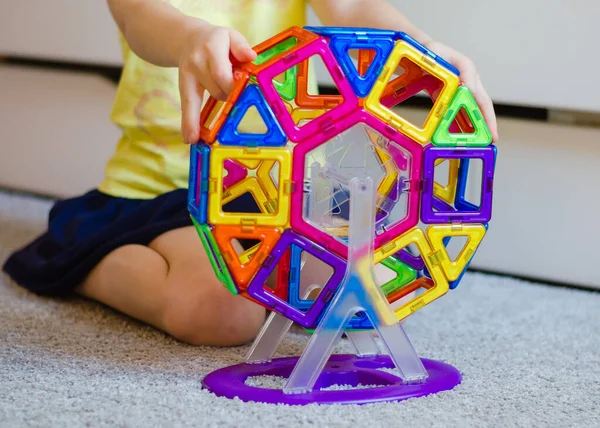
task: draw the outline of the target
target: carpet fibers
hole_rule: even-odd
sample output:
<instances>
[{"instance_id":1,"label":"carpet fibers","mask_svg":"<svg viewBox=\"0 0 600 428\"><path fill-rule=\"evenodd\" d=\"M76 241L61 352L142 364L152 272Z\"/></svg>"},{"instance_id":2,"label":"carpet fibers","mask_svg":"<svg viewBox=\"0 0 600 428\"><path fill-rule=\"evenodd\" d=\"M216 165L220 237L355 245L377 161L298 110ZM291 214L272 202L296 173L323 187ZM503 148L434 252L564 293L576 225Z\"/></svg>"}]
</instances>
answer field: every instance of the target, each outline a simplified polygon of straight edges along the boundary
<instances>
[{"instance_id":1,"label":"carpet fibers","mask_svg":"<svg viewBox=\"0 0 600 428\"><path fill-rule=\"evenodd\" d=\"M221 399L199 388L203 376L217 368L241 362L248 346L226 349L188 346L101 305L78 298L60 299L37 297L0 275L0 425L5 426L205 426L258 427L335 426L472 427L600 427L600 293L573 290L482 274L468 274L460 287L410 318L405 327L421 357L443 360L455 366L463 373L463 382L453 390L400 403L359 406L276 406ZM0 261L43 229L50 202L43 199L0 192ZM297 330L288 335L278 355L299 355L308 338ZM350 346L344 339L337 350L348 351Z\"/></svg>"}]
</instances>

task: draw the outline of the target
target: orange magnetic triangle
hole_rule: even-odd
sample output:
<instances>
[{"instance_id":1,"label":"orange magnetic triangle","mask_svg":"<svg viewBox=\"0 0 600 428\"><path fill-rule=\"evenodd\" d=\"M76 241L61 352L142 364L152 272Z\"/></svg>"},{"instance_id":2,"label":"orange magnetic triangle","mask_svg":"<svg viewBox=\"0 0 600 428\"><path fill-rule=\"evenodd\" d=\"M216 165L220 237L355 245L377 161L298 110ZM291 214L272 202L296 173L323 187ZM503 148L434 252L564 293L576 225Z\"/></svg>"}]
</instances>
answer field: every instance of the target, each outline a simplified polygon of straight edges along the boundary
<instances>
[{"instance_id":1,"label":"orange magnetic triangle","mask_svg":"<svg viewBox=\"0 0 600 428\"><path fill-rule=\"evenodd\" d=\"M375 49L359 49L358 54L356 70L360 76L364 76L371 65L374 59L375 59L376 53Z\"/></svg>"},{"instance_id":2,"label":"orange magnetic triangle","mask_svg":"<svg viewBox=\"0 0 600 428\"><path fill-rule=\"evenodd\" d=\"M239 225L217 225L214 227L213 234L218 246L236 284L241 289L245 289L270 254L271 250L280 238L281 232L278 228L266 226L247 225L241 224ZM251 249L239 256L232 244L232 239L248 239L262 241Z\"/></svg>"}]
</instances>

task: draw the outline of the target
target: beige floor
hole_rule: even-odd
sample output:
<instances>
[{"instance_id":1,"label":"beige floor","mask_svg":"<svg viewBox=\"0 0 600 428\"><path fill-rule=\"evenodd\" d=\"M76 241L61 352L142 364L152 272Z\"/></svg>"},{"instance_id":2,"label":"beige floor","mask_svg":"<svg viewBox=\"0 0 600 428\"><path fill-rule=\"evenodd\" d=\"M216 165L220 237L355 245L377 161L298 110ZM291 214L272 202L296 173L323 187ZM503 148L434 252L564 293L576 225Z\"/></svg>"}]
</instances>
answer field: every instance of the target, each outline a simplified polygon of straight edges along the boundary
<instances>
[{"instance_id":1,"label":"beige floor","mask_svg":"<svg viewBox=\"0 0 600 428\"><path fill-rule=\"evenodd\" d=\"M242 361L248 346L226 349L185 346L159 332L101 306L77 298L59 299L35 296L0 276L0 426L41 426L146 427L150 426L205 427L341 427L349 426L402 427L587 427L600 426L597 404L600 398L600 294L559 288L480 274L468 274L460 287L407 320L406 329L422 357L440 359L456 366L463 373L463 383L450 392L402 403L344 407L292 407L255 404L218 398L200 388L201 379L210 371ZM13 249L24 244L43 229L50 201L0 193L0 264ZM278 355L299 355L308 337L296 332L287 336ZM349 345L344 340L337 352L349 351Z\"/></svg>"}]
</instances>

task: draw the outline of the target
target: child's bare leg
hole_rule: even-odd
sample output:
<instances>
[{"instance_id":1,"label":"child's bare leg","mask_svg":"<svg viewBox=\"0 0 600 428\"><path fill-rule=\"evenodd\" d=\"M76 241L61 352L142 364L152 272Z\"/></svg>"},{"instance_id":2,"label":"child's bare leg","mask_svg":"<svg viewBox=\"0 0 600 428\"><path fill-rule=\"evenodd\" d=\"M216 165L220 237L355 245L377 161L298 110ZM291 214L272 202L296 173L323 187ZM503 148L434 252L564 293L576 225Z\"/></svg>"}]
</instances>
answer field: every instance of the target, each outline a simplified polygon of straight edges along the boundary
<instances>
[{"instance_id":1,"label":"child's bare leg","mask_svg":"<svg viewBox=\"0 0 600 428\"><path fill-rule=\"evenodd\" d=\"M243 344L253 339L264 322L265 310L258 305L242 297L231 295L215 277L206 254L193 227L187 227L168 232L156 238L148 247L137 245L124 246L107 255L77 290L82 294L99 301L135 318L152 325L187 343L198 345L233 346Z\"/></svg>"}]
</instances>

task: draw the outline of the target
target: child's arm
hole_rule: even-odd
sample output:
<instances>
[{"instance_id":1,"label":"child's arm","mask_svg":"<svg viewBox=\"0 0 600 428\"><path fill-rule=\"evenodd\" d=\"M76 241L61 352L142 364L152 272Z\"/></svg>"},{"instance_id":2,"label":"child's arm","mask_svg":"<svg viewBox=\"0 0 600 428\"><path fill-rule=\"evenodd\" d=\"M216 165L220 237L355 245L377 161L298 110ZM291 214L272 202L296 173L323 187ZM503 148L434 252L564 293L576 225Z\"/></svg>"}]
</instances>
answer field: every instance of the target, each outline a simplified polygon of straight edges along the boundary
<instances>
[{"instance_id":1,"label":"child's arm","mask_svg":"<svg viewBox=\"0 0 600 428\"><path fill-rule=\"evenodd\" d=\"M498 140L497 124L493 104L483 86L479 75L473 62L466 56L440 43L433 40L425 33L416 27L401 13L395 7L383 0L310 0L311 5L323 25L332 26L366 27L388 29L396 31L403 31L452 64L460 71L462 81L472 92L480 107L492 134L494 141Z\"/></svg>"},{"instance_id":2,"label":"child's arm","mask_svg":"<svg viewBox=\"0 0 600 428\"><path fill-rule=\"evenodd\" d=\"M238 32L232 29L212 25L206 21L187 16L163 0L108 0L110 10L121 32L134 52L143 59L155 65L166 67L179 67L179 85L182 107L182 131L185 142L194 143L199 139L199 119L204 89L217 99L225 99L233 85L232 65L229 59L230 52L240 63L254 60L256 55L244 37Z\"/></svg>"}]
</instances>

